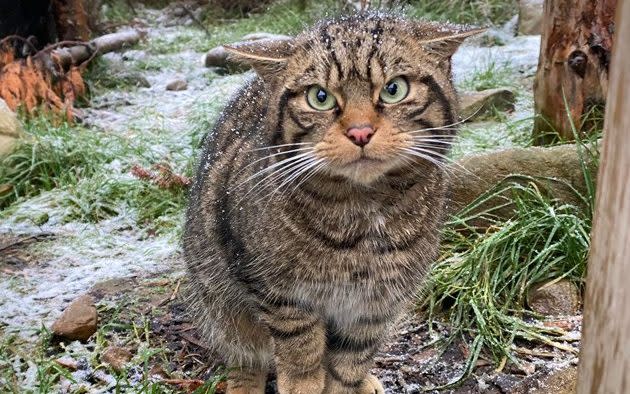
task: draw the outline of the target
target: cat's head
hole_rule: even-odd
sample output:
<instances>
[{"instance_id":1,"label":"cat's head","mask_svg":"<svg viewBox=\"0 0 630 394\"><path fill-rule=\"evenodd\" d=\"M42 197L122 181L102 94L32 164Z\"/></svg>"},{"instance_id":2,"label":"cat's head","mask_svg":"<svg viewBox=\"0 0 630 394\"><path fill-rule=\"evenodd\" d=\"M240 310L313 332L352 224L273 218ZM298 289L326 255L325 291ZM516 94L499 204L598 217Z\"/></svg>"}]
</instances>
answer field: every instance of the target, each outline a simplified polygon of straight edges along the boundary
<instances>
[{"instance_id":1,"label":"cat's head","mask_svg":"<svg viewBox=\"0 0 630 394\"><path fill-rule=\"evenodd\" d=\"M464 38L483 31L454 25L414 21L385 14L368 13L322 22L291 40L263 41L227 48L237 59L250 63L269 88L269 108L277 108L276 116L273 145L285 145L282 149L294 149L313 163L313 168L346 177L358 183L369 184L391 171L423 161L441 166L455 131L457 101L451 78L451 57Z\"/></svg>"}]
</instances>

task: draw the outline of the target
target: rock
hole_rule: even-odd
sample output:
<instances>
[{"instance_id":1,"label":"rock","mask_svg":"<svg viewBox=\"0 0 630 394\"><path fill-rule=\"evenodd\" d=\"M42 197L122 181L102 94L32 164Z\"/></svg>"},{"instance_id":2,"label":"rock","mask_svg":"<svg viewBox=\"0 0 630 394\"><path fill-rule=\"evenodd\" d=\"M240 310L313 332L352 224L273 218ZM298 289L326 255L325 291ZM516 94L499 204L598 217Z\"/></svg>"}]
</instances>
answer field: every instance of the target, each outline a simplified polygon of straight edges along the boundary
<instances>
[{"instance_id":1,"label":"rock","mask_svg":"<svg viewBox=\"0 0 630 394\"><path fill-rule=\"evenodd\" d=\"M546 376L538 380L538 387L528 390L527 393L534 394L547 394L551 393L556 394L572 394L577 392L577 366L569 366L552 372Z\"/></svg>"},{"instance_id":2,"label":"rock","mask_svg":"<svg viewBox=\"0 0 630 394\"><path fill-rule=\"evenodd\" d=\"M542 27L544 10L543 6L544 0L519 0L519 9L518 32L519 35L540 35L542 31Z\"/></svg>"},{"instance_id":3,"label":"rock","mask_svg":"<svg viewBox=\"0 0 630 394\"><path fill-rule=\"evenodd\" d=\"M4 100L0 98L0 157L4 156L13 151L17 143L23 136L23 132L22 127L15 114L7 105Z\"/></svg>"},{"instance_id":4,"label":"rock","mask_svg":"<svg viewBox=\"0 0 630 394\"><path fill-rule=\"evenodd\" d=\"M115 371L119 372L124 370L126 363L130 361L133 356L131 352L127 349L121 347L111 346L106 348L101 357L102 361L110 365Z\"/></svg>"},{"instance_id":5,"label":"rock","mask_svg":"<svg viewBox=\"0 0 630 394\"><path fill-rule=\"evenodd\" d=\"M548 316L571 315L575 315L579 310L581 300L579 290L575 284L566 280L561 280L557 282L550 282L538 284L529 289L527 295L527 303L530 309L542 315Z\"/></svg>"},{"instance_id":6,"label":"rock","mask_svg":"<svg viewBox=\"0 0 630 394\"><path fill-rule=\"evenodd\" d=\"M512 394L572 394L576 393L577 379L577 366L573 365L566 365L559 367L551 368L545 367L543 372L528 376L517 383L507 388L502 387L502 392Z\"/></svg>"},{"instance_id":7,"label":"rock","mask_svg":"<svg viewBox=\"0 0 630 394\"><path fill-rule=\"evenodd\" d=\"M68 369L72 371L76 371L78 369L79 363L73 358L69 356L64 356L55 360L55 362L59 365Z\"/></svg>"},{"instance_id":8,"label":"rock","mask_svg":"<svg viewBox=\"0 0 630 394\"><path fill-rule=\"evenodd\" d=\"M250 68L249 65L231 60L228 53L223 46L219 46L212 49L206 54L204 62L206 67L219 67L227 69L231 72L242 72L246 71ZM266 33L254 33L245 36L243 41L230 44L236 46L248 42L260 41L262 46L269 42L279 40L284 41L292 38L289 36Z\"/></svg>"},{"instance_id":9,"label":"rock","mask_svg":"<svg viewBox=\"0 0 630 394\"><path fill-rule=\"evenodd\" d=\"M51 328L54 335L69 340L79 340L83 341L87 340L90 336L96 332L98 319L97 313L93 298L88 295L84 295L74 300L66 309L62 314L54 323Z\"/></svg>"},{"instance_id":10,"label":"rock","mask_svg":"<svg viewBox=\"0 0 630 394\"><path fill-rule=\"evenodd\" d=\"M207 52L204 63L205 63L205 67L227 67L228 57L228 53L223 46L219 46L214 48Z\"/></svg>"},{"instance_id":11,"label":"rock","mask_svg":"<svg viewBox=\"0 0 630 394\"><path fill-rule=\"evenodd\" d=\"M187 82L185 80L181 79L175 79L166 84L166 90L171 91L179 91L186 90L188 86Z\"/></svg>"},{"instance_id":12,"label":"rock","mask_svg":"<svg viewBox=\"0 0 630 394\"><path fill-rule=\"evenodd\" d=\"M469 121L479 119L489 114L495 109L501 111L514 111L515 95L511 90L504 88L498 88L496 89L490 89L477 92L464 92L460 94L460 103L461 107L460 114L463 118Z\"/></svg>"},{"instance_id":13,"label":"rock","mask_svg":"<svg viewBox=\"0 0 630 394\"><path fill-rule=\"evenodd\" d=\"M148 88L152 86L144 75L139 72L129 71L125 71L121 72L117 75L118 80L128 85L138 87L144 87Z\"/></svg>"}]
</instances>

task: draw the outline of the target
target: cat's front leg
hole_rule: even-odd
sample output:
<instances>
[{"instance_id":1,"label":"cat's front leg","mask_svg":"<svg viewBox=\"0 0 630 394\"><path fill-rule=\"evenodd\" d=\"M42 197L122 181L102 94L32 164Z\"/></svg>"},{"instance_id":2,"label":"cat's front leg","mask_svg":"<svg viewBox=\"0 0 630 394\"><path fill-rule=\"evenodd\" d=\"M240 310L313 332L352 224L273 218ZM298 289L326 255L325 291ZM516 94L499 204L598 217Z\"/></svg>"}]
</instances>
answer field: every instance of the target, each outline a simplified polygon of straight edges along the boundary
<instances>
[{"instance_id":1,"label":"cat's front leg","mask_svg":"<svg viewBox=\"0 0 630 394\"><path fill-rule=\"evenodd\" d=\"M282 306L266 314L265 319L274 342L278 393L283 394L319 394L323 392L325 383L325 371L322 364L326 346L326 328L319 316L294 306Z\"/></svg>"},{"instance_id":2,"label":"cat's front leg","mask_svg":"<svg viewBox=\"0 0 630 394\"><path fill-rule=\"evenodd\" d=\"M372 366L374 357L385 336L387 329L387 322L363 321L349 327L342 328L330 322L327 329L327 352L325 362L327 373L325 394L383 394L384 390L377 378L369 374L369 370Z\"/></svg>"}]
</instances>

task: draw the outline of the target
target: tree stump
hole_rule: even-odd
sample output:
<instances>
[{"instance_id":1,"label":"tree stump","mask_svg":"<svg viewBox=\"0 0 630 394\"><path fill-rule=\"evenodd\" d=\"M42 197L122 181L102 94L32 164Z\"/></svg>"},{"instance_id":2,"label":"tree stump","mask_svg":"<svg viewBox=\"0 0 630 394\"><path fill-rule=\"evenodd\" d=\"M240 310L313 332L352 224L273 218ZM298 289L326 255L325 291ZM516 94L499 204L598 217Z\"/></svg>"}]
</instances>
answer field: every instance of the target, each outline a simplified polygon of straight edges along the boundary
<instances>
[{"instance_id":1,"label":"tree stump","mask_svg":"<svg viewBox=\"0 0 630 394\"><path fill-rule=\"evenodd\" d=\"M608 69L615 27L614 16L617 0L545 0L541 47L538 68L534 84L534 94L536 118L533 132L536 143L540 145L548 143L559 137L568 140L574 140L574 133L571 125L574 124L577 132L584 133L596 128L597 113L603 113L608 83ZM566 106L569 111L567 115Z\"/></svg>"}]
</instances>

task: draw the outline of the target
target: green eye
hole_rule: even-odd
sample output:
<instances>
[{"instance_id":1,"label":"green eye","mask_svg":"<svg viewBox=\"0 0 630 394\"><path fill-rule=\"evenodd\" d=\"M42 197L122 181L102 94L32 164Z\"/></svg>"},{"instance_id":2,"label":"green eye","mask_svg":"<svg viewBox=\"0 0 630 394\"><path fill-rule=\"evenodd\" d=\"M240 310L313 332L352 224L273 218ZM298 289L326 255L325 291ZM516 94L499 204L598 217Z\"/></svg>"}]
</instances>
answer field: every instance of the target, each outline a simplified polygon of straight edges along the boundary
<instances>
[{"instance_id":1,"label":"green eye","mask_svg":"<svg viewBox=\"0 0 630 394\"><path fill-rule=\"evenodd\" d=\"M380 93L380 99L384 102L388 104L393 104L399 102L404 99L407 95L409 91L409 86L406 80L402 77L396 77L386 83Z\"/></svg>"},{"instance_id":2,"label":"green eye","mask_svg":"<svg viewBox=\"0 0 630 394\"><path fill-rule=\"evenodd\" d=\"M336 105L336 100L333 94L332 94L322 87L318 85L314 85L308 89L306 94L309 105L316 110L321 111L325 111L333 109Z\"/></svg>"}]
</instances>

